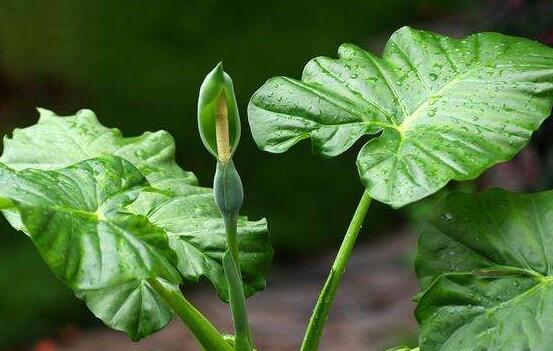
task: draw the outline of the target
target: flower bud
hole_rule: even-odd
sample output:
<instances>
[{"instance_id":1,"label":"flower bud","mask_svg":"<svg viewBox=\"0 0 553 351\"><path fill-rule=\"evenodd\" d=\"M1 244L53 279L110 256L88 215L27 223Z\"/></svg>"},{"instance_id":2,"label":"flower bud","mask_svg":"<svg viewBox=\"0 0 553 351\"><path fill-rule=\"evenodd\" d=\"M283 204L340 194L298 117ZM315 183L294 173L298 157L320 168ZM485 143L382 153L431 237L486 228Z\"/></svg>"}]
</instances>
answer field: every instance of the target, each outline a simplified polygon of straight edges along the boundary
<instances>
[{"instance_id":1,"label":"flower bud","mask_svg":"<svg viewBox=\"0 0 553 351\"><path fill-rule=\"evenodd\" d=\"M243 202L244 196L243 188L241 180L232 160L227 163L218 162L214 179L214 195L215 201L222 215L225 220L234 220L238 218L239 212Z\"/></svg>"},{"instance_id":2,"label":"flower bud","mask_svg":"<svg viewBox=\"0 0 553 351\"><path fill-rule=\"evenodd\" d=\"M222 63L219 63L206 77L201 85L198 104L198 118L199 132L202 140L207 150L217 158L217 160L223 163L228 163L237 147L240 138L241 128L238 110L232 81L230 77L223 69Z\"/></svg>"}]
</instances>

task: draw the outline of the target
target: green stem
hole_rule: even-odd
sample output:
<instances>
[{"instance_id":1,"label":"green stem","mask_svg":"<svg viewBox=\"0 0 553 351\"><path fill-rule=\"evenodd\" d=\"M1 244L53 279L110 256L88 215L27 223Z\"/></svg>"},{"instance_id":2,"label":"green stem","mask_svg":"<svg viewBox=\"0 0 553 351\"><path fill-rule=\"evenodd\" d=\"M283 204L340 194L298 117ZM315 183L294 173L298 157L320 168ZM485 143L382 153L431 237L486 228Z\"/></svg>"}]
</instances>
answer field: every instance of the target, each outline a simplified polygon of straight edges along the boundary
<instances>
[{"instance_id":1,"label":"green stem","mask_svg":"<svg viewBox=\"0 0 553 351\"><path fill-rule=\"evenodd\" d=\"M240 266L239 243L237 233L237 218L234 216L223 216L227 237L227 248L231 253L235 263L239 268ZM239 269L240 277L241 273Z\"/></svg>"},{"instance_id":2,"label":"green stem","mask_svg":"<svg viewBox=\"0 0 553 351\"><path fill-rule=\"evenodd\" d=\"M217 163L216 173L214 179L214 197L221 214L225 226L227 237L227 251L224 257L224 271L228 286L230 309L232 314L235 333L235 347L237 351L252 351L252 340L248 321L242 277L240 266L239 243L237 232L237 222L239 213L243 200L243 187L238 173L232 160L225 162L220 160Z\"/></svg>"},{"instance_id":3,"label":"green stem","mask_svg":"<svg viewBox=\"0 0 553 351\"><path fill-rule=\"evenodd\" d=\"M170 289L165 286L157 279L149 279L148 282L158 294L175 312L190 330L200 344L205 350L216 351L233 351L232 346L224 340L222 336L209 320L190 303L182 294L179 290Z\"/></svg>"},{"instance_id":4,"label":"green stem","mask_svg":"<svg viewBox=\"0 0 553 351\"><path fill-rule=\"evenodd\" d=\"M322 289L315 307L312 313L300 351L317 351L325 324L327 320L330 309L334 300L340 283L345 271L346 265L351 255L354 246L372 199L368 192L365 191L354 214L336 258L323 288Z\"/></svg>"},{"instance_id":5,"label":"green stem","mask_svg":"<svg viewBox=\"0 0 553 351\"><path fill-rule=\"evenodd\" d=\"M240 268L239 245L237 234L237 218L224 216L227 235L227 246L228 250L223 259L225 275L229 289L229 299L235 332L235 347L237 351L252 351L251 331L250 332L241 272Z\"/></svg>"}]
</instances>

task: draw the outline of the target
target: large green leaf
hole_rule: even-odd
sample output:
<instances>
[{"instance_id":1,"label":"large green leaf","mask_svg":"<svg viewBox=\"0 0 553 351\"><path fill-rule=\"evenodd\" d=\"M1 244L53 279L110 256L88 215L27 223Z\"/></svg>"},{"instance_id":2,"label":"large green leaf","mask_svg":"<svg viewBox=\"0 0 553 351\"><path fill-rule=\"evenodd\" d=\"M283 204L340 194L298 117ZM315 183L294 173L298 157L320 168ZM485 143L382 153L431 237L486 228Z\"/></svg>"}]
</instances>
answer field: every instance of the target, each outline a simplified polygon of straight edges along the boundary
<instances>
[{"instance_id":1,"label":"large green leaf","mask_svg":"<svg viewBox=\"0 0 553 351\"><path fill-rule=\"evenodd\" d=\"M195 281L205 276L214 284L222 298L226 299L226 282L222 273L222 256L225 244L223 227L219 211L214 204L212 190L197 186L197 180L192 173L183 171L174 161L175 143L170 134L164 131L148 132L138 137L123 137L117 129L110 129L100 124L92 111L82 110L74 116L62 117L40 108L40 119L36 125L14 131L13 138L4 138L4 152L0 160L15 169L55 169L99 155L113 155L123 157L137 167L148 179L152 186L164 192L143 197L135 207L168 232L171 246L177 254L179 270L185 279ZM272 254L265 220L250 222L243 218L239 221L239 234L241 243L245 290L250 295L262 289L265 285L264 276ZM3 211L11 224L18 229L23 229L17 214L12 211Z\"/></svg>"},{"instance_id":2,"label":"large green leaf","mask_svg":"<svg viewBox=\"0 0 553 351\"><path fill-rule=\"evenodd\" d=\"M371 134L372 138L359 152L357 164L361 179L369 192L375 199L396 207L402 206L434 193L452 179L465 180L474 178L493 164L510 159L526 144L532 133L550 113L553 93L553 50L534 41L492 33L476 34L460 40L405 27L392 34L381 58L348 43L340 47L337 60L320 56L306 64L301 81L283 77L271 78L251 99L248 110L253 137L262 149L272 152L284 152L301 140L311 137L314 151L325 156L335 156L347 150L362 136Z\"/></svg>"},{"instance_id":3,"label":"large green leaf","mask_svg":"<svg viewBox=\"0 0 553 351\"><path fill-rule=\"evenodd\" d=\"M124 137L118 129L108 128L100 124L92 110L80 110L75 116L61 117L48 110L38 108L40 115L38 123L26 128L14 130L13 137L4 137L4 149L0 161L12 168L18 170L29 168L46 170L62 168L87 159L105 155L113 155L122 157L130 162L144 174L152 185L160 189L180 187L182 183L196 185L198 179L190 172L185 172L175 163L175 145L173 137L167 131L148 132L136 137Z\"/></svg>"},{"instance_id":4,"label":"large green leaf","mask_svg":"<svg viewBox=\"0 0 553 351\"><path fill-rule=\"evenodd\" d=\"M147 279L162 279L175 289L181 278L175 267L177 261L166 234L162 229L154 225L144 216L130 212L127 208L149 184L143 175L129 162L116 156L105 156L84 161L63 169L46 171L29 169L17 171L0 164L0 197L3 208L16 208L28 234L54 273L79 296L84 299L91 310L109 326L126 332L135 340L150 334L164 326L171 319L171 311L152 290Z\"/></svg>"},{"instance_id":5,"label":"large green leaf","mask_svg":"<svg viewBox=\"0 0 553 351\"><path fill-rule=\"evenodd\" d=\"M207 277L217 289L219 295L223 300L228 301L228 288L223 269L222 258L227 249L226 244L226 233L224 224L213 198L212 189L204 189L204 193L196 193L167 196L159 193L143 193L136 202L129 207L134 211L143 214L154 224L164 229L169 236L170 244L178 256L178 268L185 279L196 281L201 277ZM266 220L250 221L245 217L240 217L238 221L238 237L240 242L241 266L245 293L248 297L266 286L264 276L272 259L273 253L268 236Z\"/></svg>"},{"instance_id":6,"label":"large green leaf","mask_svg":"<svg viewBox=\"0 0 553 351\"><path fill-rule=\"evenodd\" d=\"M417 264L417 274L425 290L418 303L416 316L421 326L421 351L455 351L494 350L531 351L550 350L553 340L553 191L531 194L515 194L500 190L494 190L478 195L455 193L446 198L421 234Z\"/></svg>"}]
</instances>

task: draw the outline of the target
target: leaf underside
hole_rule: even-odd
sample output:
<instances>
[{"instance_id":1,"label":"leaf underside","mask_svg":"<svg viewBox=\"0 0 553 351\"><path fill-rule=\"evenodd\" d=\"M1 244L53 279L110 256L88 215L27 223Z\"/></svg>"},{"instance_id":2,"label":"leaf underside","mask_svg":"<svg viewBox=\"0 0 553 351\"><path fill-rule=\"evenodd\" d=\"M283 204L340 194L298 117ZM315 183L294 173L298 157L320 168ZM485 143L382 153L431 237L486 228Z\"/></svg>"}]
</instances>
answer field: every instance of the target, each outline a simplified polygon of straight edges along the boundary
<instances>
[{"instance_id":1,"label":"leaf underside","mask_svg":"<svg viewBox=\"0 0 553 351\"><path fill-rule=\"evenodd\" d=\"M77 166L79 174L84 163L105 160L118 160L128 172L118 174L119 180L128 185L127 176L133 176L137 185L126 192L127 196L117 205L117 211L110 212L132 235L143 233L146 239L150 236L142 229L150 228L168 241L170 254L176 258L168 268L172 273L145 275L130 280L119 271L105 268L95 275L78 268L79 264L87 268L86 261L79 261L78 250L68 250L79 242L86 247L79 252L85 257L98 257L100 248L86 241L94 237L92 229L101 213L86 211L80 217L58 216L60 225L66 232L52 232L50 238L53 245L60 245L63 234L70 238L66 251L52 250L52 255L43 253L46 260L66 284L73 288L78 296L85 299L90 309L110 327L127 332L134 341L159 330L170 320L171 310L153 293L147 280L156 277L171 288L178 289L178 283L173 274L194 282L205 276L217 289L220 297L226 300L228 296L226 282L222 273L222 255L224 245L223 224L219 212L215 206L211 189L198 186L194 175L181 169L174 161L174 140L166 131L148 132L138 137L123 137L119 131L102 126L90 110L82 110L74 116L62 117L43 109L39 109L41 116L37 124L27 128L15 130L12 138L4 137L4 151L0 161L7 166L0 168L6 174L31 174L45 177L56 172L65 172ZM264 276L273 255L265 220L253 222L242 217L239 222L245 290L249 296L265 287ZM0 207L14 228L25 231L35 241L34 234L40 223L32 227L19 206L14 208L11 200L0 197ZM72 205L83 195L78 192L85 184L73 184L60 199ZM91 189L106 180L106 171L97 169L90 181ZM100 251L116 255L120 249L107 241ZM13 182L6 179L6 191L14 191ZM120 269L138 269L136 264L124 264ZM43 195L46 199L56 187L54 183ZM141 224L134 223L127 218L140 218ZM36 179L30 179L28 183L36 187ZM136 254L141 254L143 250L137 249Z\"/></svg>"},{"instance_id":2,"label":"leaf underside","mask_svg":"<svg viewBox=\"0 0 553 351\"><path fill-rule=\"evenodd\" d=\"M418 302L416 316L421 326L421 350L428 351L521 350L550 350L553 340L553 191L531 194L515 194L500 190L494 190L478 195L455 193L446 198L421 234L417 259L417 275L425 291Z\"/></svg>"},{"instance_id":3,"label":"leaf underside","mask_svg":"<svg viewBox=\"0 0 553 351\"><path fill-rule=\"evenodd\" d=\"M527 143L531 135L550 113L553 95L553 49L529 40L492 33L475 34L461 40L405 27L392 34L381 58L350 44L341 45L337 59L318 57L309 62L304 69L301 81L283 77L272 78L254 94L248 108L249 121L256 144L266 151L282 153L301 140L311 138L314 152L331 158L347 150L364 134L372 137L359 152L357 164L361 180L373 198L396 207L405 205L434 193L451 180L466 180L475 178L488 167L511 158Z\"/></svg>"}]
</instances>

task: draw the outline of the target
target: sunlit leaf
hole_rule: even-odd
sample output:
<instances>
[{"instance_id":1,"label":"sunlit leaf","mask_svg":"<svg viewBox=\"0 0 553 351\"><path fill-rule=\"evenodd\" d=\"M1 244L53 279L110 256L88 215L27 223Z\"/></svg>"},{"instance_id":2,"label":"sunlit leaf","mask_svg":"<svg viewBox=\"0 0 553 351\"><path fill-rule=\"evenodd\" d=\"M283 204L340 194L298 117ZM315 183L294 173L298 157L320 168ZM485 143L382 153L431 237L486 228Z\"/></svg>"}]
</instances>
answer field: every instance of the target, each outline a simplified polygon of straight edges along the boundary
<instances>
[{"instance_id":1,"label":"sunlit leaf","mask_svg":"<svg viewBox=\"0 0 553 351\"><path fill-rule=\"evenodd\" d=\"M404 27L393 34L385 48L381 58L348 43L340 47L337 59L318 57L306 64L301 81L283 77L272 78L252 96L248 110L253 137L262 149L272 152L284 152L301 140L310 138L315 152L328 157L336 156L351 148L356 141L365 135L373 136L359 151L357 164L361 180L373 198L396 207L402 206L432 194L444 186L448 181L473 179L488 167L511 158L527 143L532 133L550 113L553 97L553 49L529 40L492 33L475 34L461 40Z\"/></svg>"},{"instance_id":2,"label":"sunlit leaf","mask_svg":"<svg viewBox=\"0 0 553 351\"><path fill-rule=\"evenodd\" d=\"M152 185L160 189L164 189L178 186L182 183L197 185L197 178L191 173L183 170L175 163L175 145L173 137L167 131L148 132L136 137L124 137L118 129L105 127L99 123L95 114L89 110L80 110L76 115L64 117L56 115L49 110L39 109L40 117L36 124L26 128L14 130L13 137L4 137L4 149L0 162L14 169L19 170L28 168L48 170L62 168L87 159L104 155L112 155L124 158L130 162L141 171Z\"/></svg>"},{"instance_id":3,"label":"sunlit leaf","mask_svg":"<svg viewBox=\"0 0 553 351\"><path fill-rule=\"evenodd\" d=\"M80 162L66 168L48 171L31 169L16 171L0 164L0 202L15 207L29 236L55 274L79 296L84 299L91 310L110 327L127 332L134 341L157 331L171 319L171 311L152 290L147 279L163 279L169 287L177 289L181 278L176 268L177 258L170 246L166 232L154 225L144 216L130 212L127 208L149 184L142 174L129 162L116 156L105 156Z\"/></svg>"},{"instance_id":4,"label":"sunlit leaf","mask_svg":"<svg viewBox=\"0 0 553 351\"><path fill-rule=\"evenodd\" d=\"M11 138L4 139L4 152L0 160L15 169L55 169L99 155L113 155L122 157L133 164L144 174L156 191L140 197L140 201L132 206L142 214L149 216L151 221L167 231L171 245L178 258L178 268L184 278L191 281L197 281L202 277L208 278L218 290L220 296L225 300L227 295L221 260L225 244L225 234L219 211L214 204L212 189L198 186L194 175L181 169L175 162L175 144L170 134L164 131L148 132L138 137L123 137L119 131L101 125L92 111L82 110L74 116L62 117L41 108L38 124L22 129L16 129ZM264 275L272 256L272 249L268 237L266 220L249 221L244 217L239 220L239 232L242 254L242 268L244 275L246 293L250 295L264 288L265 284ZM6 216L15 228L24 230L16 210L3 210Z\"/></svg>"}]
</instances>

